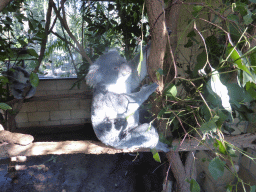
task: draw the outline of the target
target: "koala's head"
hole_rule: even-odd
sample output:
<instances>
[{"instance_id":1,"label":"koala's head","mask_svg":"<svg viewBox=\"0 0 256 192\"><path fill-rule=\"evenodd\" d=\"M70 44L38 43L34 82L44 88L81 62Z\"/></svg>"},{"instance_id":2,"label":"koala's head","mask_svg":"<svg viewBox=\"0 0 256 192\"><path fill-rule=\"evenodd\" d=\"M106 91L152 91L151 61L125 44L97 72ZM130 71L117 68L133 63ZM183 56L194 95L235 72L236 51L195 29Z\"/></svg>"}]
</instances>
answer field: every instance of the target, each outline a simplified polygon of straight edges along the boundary
<instances>
[{"instance_id":1,"label":"koala's head","mask_svg":"<svg viewBox=\"0 0 256 192\"><path fill-rule=\"evenodd\" d=\"M2 72L3 76L6 76L11 84L10 85L13 96L17 99L22 99L24 90L28 85L32 85L30 83L30 74L24 69L20 67L16 66L8 70L9 71ZM25 98L29 98L33 96L35 94L36 90L34 87L31 87L26 96L25 97Z\"/></svg>"},{"instance_id":2,"label":"koala's head","mask_svg":"<svg viewBox=\"0 0 256 192\"><path fill-rule=\"evenodd\" d=\"M25 85L29 83L29 78L30 76L28 72L24 69L20 67L16 66L14 67L13 67L7 71L3 72L2 74L8 78L10 82L15 84L16 83L20 83L25 84Z\"/></svg>"},{"instance_id":3,"label":"koala's head","mask_svg":"<svg viewBox=\"0 0 256 192\"><path fill-rule=\"evenodd\" d=\"M90 66L89 71L86 77L86 83L91 86L95 87L97 84L106 85L106 86L111 85L125 83L126 81L130 76L132 72L132 70L125 59L119 55L118 51L113 50L106 53L98 58L94 64Z\"/></svg>"}]
</instances>

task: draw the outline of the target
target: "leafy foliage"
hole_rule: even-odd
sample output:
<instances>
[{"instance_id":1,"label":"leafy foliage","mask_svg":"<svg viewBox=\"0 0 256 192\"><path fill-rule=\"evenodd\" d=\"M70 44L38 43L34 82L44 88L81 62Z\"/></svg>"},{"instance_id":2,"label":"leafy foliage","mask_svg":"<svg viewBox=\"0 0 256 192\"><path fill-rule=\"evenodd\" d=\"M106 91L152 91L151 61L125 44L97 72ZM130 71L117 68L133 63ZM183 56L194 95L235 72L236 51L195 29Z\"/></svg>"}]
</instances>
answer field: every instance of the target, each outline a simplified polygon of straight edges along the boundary
<instances>
[{"instance_id":1,"label":"leafy foliage","mask_svg":"<svg viewBox=\"0 0 256 192\"><path fill-rule=\"evenodd\" d=\"M213 159L212 159L210 163L209 164L209 170L214 179L216 180L224 174L225 163L222 161L217 157Z\"/></svg>"},{"instance_id":2,"label":"leafy foliage","mask_svg":"<svg viewBox=\"0 0 256 192\"><path fill-rule=\"evenodd\" d=\"M225 161L231 161L235 154L234 147L222 139L221 135L230 134L237 130L231 126L234 120L255 122L253 107L256 97L256 48L247 46L255 40L256 6L256 0L242 1L235 1L225 0L221 6L209 3L187 4L190 14L187 27L183 32L187 40L180 52L175 52L180 58L184 49L192 53L183 60L178 58L177 67L184 73L180 76L175 77L175 81L166 82L163 97L162 107L156 118L167 121L167 130L170 129L174 137L180 138L186 135L200 135L203 141L209 138L207 142L213 144L217 156L209 163L209 171L216 180L222 176L226 165ZM65 5L68 25L72 33L85 49L91 60L95 61L106 48L118 47L127 59L133 58L138 42L142 39L142 35L147 33L147 24L142 17L142 1L119 1L113 2L103 2L67 1ZM26 1L24 7L25 12L17 11L21 9L21 1L14 1L1 13L0 26L0 52L1 70L5 70L14 59L15 64L21 64L21 60L38 58L40 44L45 37L44 28L44 13L36 12L33 8L28 9L30 1ZM50 67L58 67L66 62L73 63L80 81L88 71L88 63L77 52L74 41L63 28L58 18L55 25L56 29L51 30L48 40L42 68ZM7 78L1 77L0 84L1 102L6 102L9 93L5 87L8 82ZM33 86L38 86L38 77L31 72L30 80ZM190 180L191 191L198 191L198 184L194 179ZM169 72L162 69L156 71L158 79ZM36 62L26 60L26 64L34 69ZM158 154L153 151L154 158L160 162ZM20 52L23 48L27 49L27 55ZM255 186L251 186L251 191L255 191ZM2 109L9 109L4 104ZM201 24L198 29L195 24ZM26 31L24 23L28 25ZM45 10L41 8L36 10Z\"/></svg>"},{"instance_id":3,"label":"leafy foliage","mask_svg":"<svg viewBox=\"0 0 256 192\"><path fill-rule=\"evenodd\" d=\"M200 192L200 187L196 180L192 179L189 181L188 180L186 181L190 183L190 191L193 192Z\"/></svg>"},{"instance_id":4,"label":"leafy foliage","mask_svg":"<svg viewBox=\"0 0 256 192\"><path fill-rule=\"evenodd\" d=\"M221 6L209 3L198 3L188 4L186 11L190 14L186 29L181 33L186 37L187 41L182 45L180 45L174 54L178 55L176 60L179 75L174 77L175 80L170 83L166 82L165 88L163 94L165 100L161 103L163 107L157 115L157 118L167 122L167 126L170 126L173 137L182 139L189 134L190 137L199 136L202 138L201 144L206 145L214 145L216 157L209 163L209 170L214 179L220 178L224 174L224 169L228 168L226 162L232 162L232 158L236 157L236 151L235 147L224 140L224 135L229 135L240 130L234 126L234 118L238 121L246 121L254 123L255 115L256 78L255 64L256 58L255 39L256 7L253 1L225 1ZM190 183L191 191L196 184L191 180ZM185 55L184 53L191 51L191 55ZM166 71L161 73L165 77ZM246 133L246 129L241 131Z\"/></svg>"},{"instance_id":5,"label":"leafy foliage","mask_svg":"<svg viewBox=\"0 0 256 192\"><path fill-rule=\"evenodd\" d=\"M0 103L0 109L4 110L11 109L12 109L10 106L5 103Z\"/></svg>"}]
</instances>

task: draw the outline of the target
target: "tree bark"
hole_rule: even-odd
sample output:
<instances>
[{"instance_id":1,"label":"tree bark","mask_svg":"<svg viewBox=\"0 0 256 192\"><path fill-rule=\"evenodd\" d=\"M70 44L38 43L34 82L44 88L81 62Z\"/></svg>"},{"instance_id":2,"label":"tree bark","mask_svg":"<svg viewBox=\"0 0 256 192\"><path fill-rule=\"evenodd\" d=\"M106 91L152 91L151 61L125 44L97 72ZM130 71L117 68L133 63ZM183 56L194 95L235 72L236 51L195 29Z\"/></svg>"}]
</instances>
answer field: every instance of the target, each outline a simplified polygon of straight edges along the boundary
<instances>
[{"instance_id":1,"label":"tree bark","mask_svg":"<svg viewBox=\"0 0 256 192\"><path fill-rule=\"evenodd\" d=\"M163 0L146 0L145 2L147 10L149 20L151 39L151 49L148 61L148 72L153 81L158 83L160 92L162 92L164 86L163 81L163 77L160 72L160 75L158 79L157 74L156 76L158 69L163 70L163 65L166 47L167 39L167 33L165 21L164 4Z\"/></svg>"},{"instance_id":2,"label":"tree bark","mask_svg":"<svg viewBox=\"0 0 256 192\"><path fill-rule=\"evenodd\" d=\"M167 52L166 57L164 63L164 69L167 73L166 77L165 78L165 82L168 83L174 78L176 77L176 67L173 65L176 65L175 61L177 60L177 56L178 36L178 22L180 9L182 5L183 4L175 4L169 3L169 5L167 5L167 8L165 13L166 23L168 31L169 37L168 39L169 41L167 45L166 52ZM174 57L172 59L172 53Z\"/></svg>"},{"instance_id":3,"label":"tree bark","mask_svg":"<svg viewBox=\"0 0 256 192\"><path fill-rule=\"evenodd\" d=\"M34 72L35 73L37 73L39 69L41 63L44 57L45 49L46 49L46 45L48 37L50 25L51 23L51 19L53 4L54 4L53 0L49 0L47 12L46 16L45 33L45 37L42 41L40 52L39 58L38 60L38 64L35 69Z\"/></svg>"},{"instance_id":4,"label":"tree bark","mask_svg":"<svg viewBox=\"0 0 256 192\"><path fill-rule=\"evenodd\" d=\"M9 3L9 2L13 1L11 0L1 0L0 3L0 13Z\"/></svg>"},{"instance_id":5,"label":"tree bark","mask_svg":"<svg viewBox=\"0 0 256 192\"><path fill-rule=\"evenodd\" d=\"M33 142L34 138L32 135L17 133L13 133L8 131L2 130L4 131L0 131L0 143L6 142L12 144L24 145L28 145Z\"/></svg>"},{"instance_id":6,"label":"tree bark","mask_svg":"<svg viewBox=\"0 0 256 192\"><path fill-rule=\"evenodd\" d=\"M185 169L182 162L178 152L170 151L172 152L167 153L167 157L171 167L171 169L177 182L178 187L178 191L183 192L189 192L189 183L185 181L186 177L186 174Z\"/></svg>"},{"instance_id":7,"label":"tree bark","mask_svg":"<svg viewBox=\"0 0 256 192\"><path fill-rule=\"evenodd\" d=\"M33 136L26 134L18 133L14 133L7 131L6 132L1 124L0 125L0 143L2 143L6 142L12 144L27 145L33 142L34 138Z\"/></svg>"}]
</instances>

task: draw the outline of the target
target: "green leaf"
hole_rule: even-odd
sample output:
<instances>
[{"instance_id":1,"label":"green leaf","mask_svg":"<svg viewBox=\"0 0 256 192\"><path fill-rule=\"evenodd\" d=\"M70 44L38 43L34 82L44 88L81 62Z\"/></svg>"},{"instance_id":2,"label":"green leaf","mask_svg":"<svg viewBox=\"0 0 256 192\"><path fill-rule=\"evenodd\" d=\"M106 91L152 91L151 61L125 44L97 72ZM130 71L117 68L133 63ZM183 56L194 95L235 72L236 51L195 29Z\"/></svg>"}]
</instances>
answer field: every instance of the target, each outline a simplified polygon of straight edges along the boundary
<instances>
[{"instance_id":1,"label":"green leaf","mask_svg":"<svg viewBox=\"0 0 256 192\"><path fill-rule=\"evenodd\" d=\"M237 155L235 153L236 151L232 145L226 142L225 143L226 149L228 154L232 157L237 157Z\"/></svg>"},{"instance_id":2,"label":"green leaf","mask_svg":"<svg viewBox=\"0 0 256 192\"><path fill-rule=\"evenodd\" d=\"M216 72L214 68L212 68L212 75L210 81L210 87L209 85L207 86L208 90L211 90L221 98L223 108L229 112L230 113L232 113L232 111L230 103L230 98L229 96L227 87L225 85L224 86L220 80L220 76L217 70Z\"/></svg>"},{"instance_id":3,"label":"green leaf","mask_svg":"<svg viewBox=\"0 0 256 192\"><path fill-rule=\"evenodd\" d=\"M256 52L254 49L253 53L250 54L251 65L254 66L256 66Z\"/></svg>"},{"instance_id":4,"label":"green leaf","mask_svg":"<svg viewBox=\"0 0 256 192\"><path fill-rule=\"evenodd\" d=\"M27 45L27 41L26 43L23 39L18 39L18 41L21 45L22 46L26 46Z\"/></svg>"},{"instance_id":5,"label":"green leaf","mask_svg":"<svg viewBox=\"0 0 256 192\"><path fill-rule=\"evenodd\" d=\"M32 86L32 87L36 88L37 87L39 83L39 79L37 74L32 72L30 75L30 82Z\"/></svg>"},{"instance_id":6,"label":"green leaf","mask_svg":"<svg viewBox=\"0 0 256 192\"><path fill-rule=\"evenodd\" d=\"M236 4L235 11L237 11L243 16L245 16L247 14L248 8L247 10L247 5L245 3L237 2Z\"/></svg>"},{"instance_id":7,"label":"green leaf","mask_svg":"<svg viewBox=\"0 0 256 192\"><path fill-rule=\"evenodd\" d=\"M220 118L217 116L215 116L207 122L202 124L200 128L200 130L201 130L203 134L211 132L216 132L217 130L217 126L215 122Z\"/></svg>"},{"instance_id":8,"label":"green leaf","mask_svg":"<svg viewBox=\"0 0 256 192\"><path fill-rule=\"evenodd\" d=\"M200 107L200 112L201 116L206 120L204 121L209 121L211 118L211 114L209 110L206 105L202 105L204 106Z\"/></svg>"},{"instance_id":9,"label":"green leaf","mask_svg":"<svg viewBox=\"0 0 256 192\"><path fill-rule=\"evenodd\" d=\"M39 57L35 50L33 49L29 49L27 50L30 55L32 56Z\"/></svg>"},{"instance_id":10,"label":"green leaf","mask_svg":"<svg viewBox=\"0 0 256 192\"><path fill-rule=\"evenodd\" d=\"M160 157L159 154L155 148L154 148L150 150L152 152L153 156L153 157L155 160L156 161L161 163Z\"/></svg>"},{"instance_id":11,"label":"green leaf","mask_svg":"<svg viewBox=\"0 0 256 192\"><path fill-rule=\"evenodd\" d=\"M9 83L9 82L8 78L4 76L0 76L0 82L4 85L8 83Z\"/></svg>"},{"instance_id":12,"label":"green leaf","mask_svg":"<svg viewBox=\"0 0 256 192\"><path fill-rule=\"evenodd\" d=\"M195 5L193 8L192 16L193 15L195 17L197 17L198 13L203 9L203 6L199 5Z\"/></svg>"},{"instance_id":13,"label":"green leaf","mask_svg":"<svg viewBox=\"0 0 256 192\"><path fill-rule=\"evenodd\" d=\"M246 85L246 89L248 93L249 93L252 98L256 99L256 84L252 82L247 82Z\"/></svg>"},{"instance_id":14,"label":"green leaf","mask_svg":"<svg viewBox=\"0 0 256 192\"><path fill-rule=\"evenodd\" d=\"M192 30L188 33L187 37L195 37L196 35L195 31L193 30Z\"/></svg>"},{"instance_id":15,"label":"green leaf","mask_svg":"<svg viewBox=\"0 0 256 192\"><path fill-rule=\"evenodd\" d=\"M242 57L242 53L237 49L235 49L229 42L226 53L228 57L230 54L230 57L238 67L240 69L246 72L251 75L250 71L249 70L246 66L245 63L246 65L246 59L244 58L240 58Z\"/></svg>"},{"instance_id":16,"label":"green leaf","mask_svg":"<svg viewBox=\"0 0 256 192\"><path fill-rule=\"evenodd\" d=\"M11 109L13 108L8 105L9 104L4 103L0 103L0 109L5 110Z\"/></svg>"},{"instance_id":17,"label":"green leaf","mask_svg":"<svg viewBox=\"0 0 256 192\"><path fill-rule=\"evenodd\" d=\"M191 39L188 39L188 42L183 46L186 48L192 47L193 45L193 41L192 43Z\"/></svg>"},{"instance_id":18,"label":"green leaf","mask_svg":"<svg viewBox=\"0 0 256 192\"><path fill-rule=\"evenodd\" d=\"M245 24L248 25L252 23L253 21L252 17L252 13L249 11L248 10L248 14L243 17Z\"/></svg>"},{"instance_id":19,"label":"green leaf","mask_svg":"<svg viewBox=\"0 0 256 192\"><path fill-rule=\"evenodd\" d=\"M193 8L194 11L198 12L202 10L203 8L203 6L199 5L195 5Z\"/></svg>"},{"instance_id":20,"label":"green leaf","mask_svg":"<svg viewBox=\"0 0 256 192\"><path fill-rule=\"evenodd\" d=\"M219 152L224 155L228 154L227 153L226 149L222 142L220 140L216 139L217 144Z\"/></svg>"},{"instance_id":21,"label":"green leaf","mask_svg":"<svg viewBox=\"0 0 256 192\"><path fill-rule=\"evenodd\" d=\"M250 187L250 192L255 192L256 190L256 186L254 185Z\"/></svg>"},{"instance_id":22,"label":"green leaf","mask_svg":"<svg viewBox=\"0 0 256 192\"><path fill-rule=\"evenodd\" d=\"M246 92L245 89L241 87L235 83L229 83L231 84L227 84L228 92L229 92L230 100L231 103L239 108L240 108L241 103L248 102L248 103L252 101L253 101L253 99L248 90L250 89L254 89L254 85L249 83L246 85L248 85L248 89Z\"/></svg>"},{"instance_id":23,"label":"green leaf","mask_svg":"<svg viewBox=\"0 0 256 192\"><path fill-rule=\"evenodd\" d=\"M227 18L232 21L234 21L237 25L239 22L239 17L236 15L231 14L230 16L229 14Z\"/></svg>"},{"instance_id":24,"label":"green leaf","mask_svg":"<svg viewBox=\"0 0 256 192\"><path fill-rule=\"evenodd\" d=\"M220 177L223 176L224 172L224 170L225 162L224 162L217 157L213 159L212 158L211 162L210 162L208 167L209 171L214 179L216 180Z\"/></svg>"},{"instance_id":25,"label":"green leaf","mask_svg":"<svg viewBox=\"0 0 256 192\"><path fill-rule=\"evenodd\" d=\"M165 108L161 109L157 116L158 120L159 119L163 116L161 115L164 115L167 109L168 108Z\"/></svg>"},{"instance_id":26,"label":"green leaf","mask_svg":"<svg viewBox=\"0 0 256 192\"><path fill-rule=\"evenodd\" d=\"M223 123L229 119L229 116L223 112L227 112L224 110L222 110L218 107L217 107L213 109L217 116L219 116L219 118L217 122L216 123L217 126L220 127L221 127Z\"/></svg>"},{"instance_id":27,"label":"green leaf","mask_svg":"<svg viewBox=\"0 0 256 192\"><path fill-rule=\"evenodd\" d=\"M232 185L228 185L227 188L226 192L232 192L233 185L232 187Z\"/></svg>"},{"instance_id":28,"label":"green leaf","mask_svg":"<svg viewBox=\"0 0 256 192\"><path fill-rule=\"evenodd\" d=\"M157 81L158 80L160 80L160 78L163 74L163 71L160 67L156 72Z\"/></svg>"},{"instance_id":29,"label":"green leaf","mask_svg":"<svg viewBox=\"0 0 256 192\"><path fill-rule=\"evenodd\" d=\"M190 183L190 191L193 192L200 192L200 187L196 180L192 179L190 181L187 179L186 181Z\"/></svg>"},{"instance_id":30,"label":"green leaf","mask_svg":"<svg viewBox=\"0 0 256 192\"><path fill-rule=\"evenodd\" d=\"M166 91L164 91L164 95L169 96L171 96L176 97L177 93L177 88L174 84L170 84L166 89Z\"/></svg>"},{"instance_id":31,"label":"green leaf","mask_svg":"<svg viewBox=\"0 0 256 192\"><path fill-rule=\"evenodd\" d=\"M172 146L172 138L168 138L168 139L165 137L163 133L159 133L159 141L160 141L170 146Z\"/></svg>"}]
</instances>

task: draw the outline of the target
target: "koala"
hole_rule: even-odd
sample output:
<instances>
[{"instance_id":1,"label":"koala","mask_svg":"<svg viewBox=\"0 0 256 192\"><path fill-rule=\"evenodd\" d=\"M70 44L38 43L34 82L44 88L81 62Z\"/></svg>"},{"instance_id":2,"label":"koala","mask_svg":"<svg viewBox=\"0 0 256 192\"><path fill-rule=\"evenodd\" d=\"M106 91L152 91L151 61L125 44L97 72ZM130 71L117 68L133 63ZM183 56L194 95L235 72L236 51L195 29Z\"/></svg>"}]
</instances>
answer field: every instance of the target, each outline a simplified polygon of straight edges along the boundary
<instances>
[{"instance_id":1,"label":"koala","mask_svg":"<svg viewBox=\"0 0 256 192\"><path fill-rule=\"evenodd\" d=\"M17 66L13 67L10 70L3 72L3 75L7 77L10 83L10 85L11 91L15 99L22 99L24 90L26 87L30 86L30 90L29 91L25 97L27 99L31 97L35 94L36 90L36 88L32 87L30 83L30 74L24 69L20 67Z\"/></svg>"},{"instance_id":2,"label":"koala","mask_svg":"<svg viewBox=\"0 0 256 192\"><path fill-rule=\"evenodd\" d=\"M133 91L139 86L141 79L146 76L146 58L142 64L142 73L141 77L137 72L135 63L139 61L139 57L136 58L129 63L122 57L119 54L115 49L100 56L96 62L90 66L89 71L86 77L86 83L94 88L92 105L91 110L91 118L94 131L99 140L103 143L118 149L154 148L167 152L169 151L166 145L159 141L159 136L155 128L148 123L140 124L139 121L139 116L138 109L144 101L146 101L151 94L157 89L158 85L155 83L143 86L137 93Z\"/></svg>"}]
</instances>

